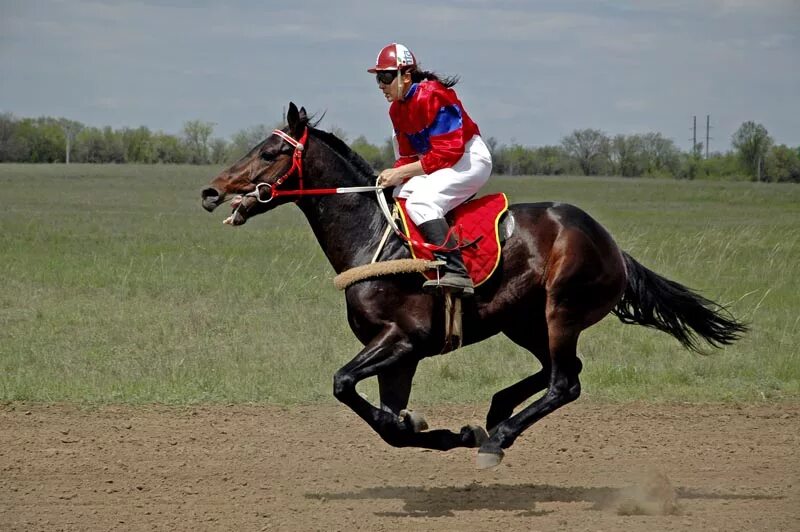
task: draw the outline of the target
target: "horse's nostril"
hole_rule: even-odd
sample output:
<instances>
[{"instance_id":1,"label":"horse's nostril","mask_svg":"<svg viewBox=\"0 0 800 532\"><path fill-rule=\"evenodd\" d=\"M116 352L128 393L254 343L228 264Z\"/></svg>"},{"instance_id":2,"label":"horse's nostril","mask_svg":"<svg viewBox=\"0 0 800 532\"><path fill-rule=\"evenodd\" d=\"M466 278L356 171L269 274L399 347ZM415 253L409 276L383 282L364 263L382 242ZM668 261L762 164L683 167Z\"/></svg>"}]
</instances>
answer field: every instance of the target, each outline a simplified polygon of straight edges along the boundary
<instances>
[{"instance_id":1,"label":"horse's nostril","mask_svg":"<svg viewBox=\"0 0 800 532\"><path fill-rule=\"evenodd\" d=\"M206 200L211 199L215 199L219 197L219 193L216 189L212 188L207 188L201 191L201 193L202 199Z\"/></svg>"}]
</instances>

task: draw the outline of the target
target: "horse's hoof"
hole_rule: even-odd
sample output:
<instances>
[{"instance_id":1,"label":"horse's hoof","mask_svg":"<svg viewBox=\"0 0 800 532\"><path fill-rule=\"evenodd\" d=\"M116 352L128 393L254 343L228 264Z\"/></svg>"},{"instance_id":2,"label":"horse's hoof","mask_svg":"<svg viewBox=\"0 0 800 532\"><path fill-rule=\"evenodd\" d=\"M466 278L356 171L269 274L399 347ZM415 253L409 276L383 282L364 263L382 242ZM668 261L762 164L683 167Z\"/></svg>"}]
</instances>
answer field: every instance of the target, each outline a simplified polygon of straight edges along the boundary
<instances>
[{"instance_id":1,"label":"horse's hoof","mask_svg":"<svg viewBox=\"0 0 800 532\"><path fill-rule=\"evenodd\" d=\"M413 411L404 409L399 412L399 420L409 425L415 433L421 432L428 429L428 424L423 415Z\"/></svg>"},{"instance_id":2,"label":"horse's hoof","mask_svg":"<svg viewBox=\"0 0 800 532\"><path fill-rule=\"evenodd\" d=\"M484 452L479 451L476 458L476 464L478 469L488 469L496 467L501 463L505 453L500 449L498 452Z\"/></svg>"},{"instance_id":3,"label":"horse's hoof","mask_svg":"<svg viewBox=\"0 0 800 532\"><path fill-rule=\"evenodd\" d=\"M467 442L471 442L473 447L480 447L483 443L489 439L489 437L486 431L483 427L475 425L470 424L462 428L460 432L464 435L467 435Z\"/></svg>"}]
</instances>

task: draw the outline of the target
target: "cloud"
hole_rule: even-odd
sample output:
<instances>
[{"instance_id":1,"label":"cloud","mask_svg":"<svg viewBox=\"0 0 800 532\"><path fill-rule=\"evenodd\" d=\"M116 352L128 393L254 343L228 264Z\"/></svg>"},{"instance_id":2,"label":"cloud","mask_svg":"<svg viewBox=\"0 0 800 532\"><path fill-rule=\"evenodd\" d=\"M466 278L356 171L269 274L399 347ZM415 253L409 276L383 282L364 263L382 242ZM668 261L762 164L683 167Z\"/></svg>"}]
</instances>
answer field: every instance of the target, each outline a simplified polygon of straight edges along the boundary
<instances>
[{"instance_id":1,"label":"cloud","mask_svg":"<svg viewBox=\"0 0 800 532\"><path fill-rule=\"evenodd\" d=\"M746 14L755 12L761 14L787 13L793 11L795 15L800 14L800 8L795 0L710 0L711 5L724 14Z\"/></svg>"},{"instance_id":2,"label":"cloud","mask_svg":"<svg viewBox=\"0 0 800 532\"><path fill-rule=\"evenodd\" d=\"M614 102L614 108L620 111L631 112L641 112L646 110L650 108L650 103L645 99L620 99Z\"/></svg>"},{"instance_id":3,"label":"cloud","mask_svg":"<svg viewBox=\"0 0 800 532\"><path fill-rule=\"evenodd\" d=\"M463 77L456 90L484 133L506 143L512 136L525 145L553 143L573 128L594 127L613 133L637 123L682 140L692 114L718 116L720 127L744 116L763 121L779 142L800 143L800 123L786 118L786 108L800 93L800 71L793 67L800 52L796 29L800 23L798 0L648 0L625 3L597 0L468 0L342 1L266 2L257 0L195 1L5 0L0 25L0 102L10 111L23 116L57 113L102 125L110 122L146 125L167 131L178 131L185 120L198 118L219 123L216 134L226 136L250 124L276 121L289 99L328 113L325 123L343 128L353 138L364 133L372 142L382 142L389 129L385 103L365 70L383 45L396 39L410 46L426 68ZM729 132L717 131L719 138L729 138Z\"/></svg>"},{"instance_id":4,"label":"cloud","mask_svg":"<svg viewBox=\"0 0 800 532\"><path fill-rule=\"evenodd\" d=\"M105 96L95 100L91 105L94 107L105 110L117 110L121 108L122 104L121 100L117 97L113 96Z\"/></svg>"},{"instance_id":5,"label":"cloud","mask_svg":"<svg viewBox=\"0 0 800 532\"><path fill-rule=\"evenodd\" d=\"M790 47L795 39L795 36L784 33L778 33L767 36L758 43L763 49L773 49L786 48Z\"/></svg>"}]
</instances>

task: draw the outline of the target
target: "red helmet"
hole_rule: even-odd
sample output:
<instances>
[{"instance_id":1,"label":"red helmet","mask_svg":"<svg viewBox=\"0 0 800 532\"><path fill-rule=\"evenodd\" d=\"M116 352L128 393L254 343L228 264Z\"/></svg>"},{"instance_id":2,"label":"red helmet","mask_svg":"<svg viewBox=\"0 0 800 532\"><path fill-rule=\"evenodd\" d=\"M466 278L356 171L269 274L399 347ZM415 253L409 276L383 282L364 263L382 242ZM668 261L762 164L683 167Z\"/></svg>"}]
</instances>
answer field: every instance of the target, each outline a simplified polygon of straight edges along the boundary
<instances>
[{"instance_id":1,"label":"red helmet","mask_svg":"<svg viewBox=\"0 0 800 532\"><path fill-rule=\"evenodd\" d=\"M415 57L407 47L402 44L396 43L391 43L383 48L377 57L375 67L368 69L368 72L373 73L378 71L406 69L412 67L416 67L417 63Z\"/></svg>"}]
</instances>

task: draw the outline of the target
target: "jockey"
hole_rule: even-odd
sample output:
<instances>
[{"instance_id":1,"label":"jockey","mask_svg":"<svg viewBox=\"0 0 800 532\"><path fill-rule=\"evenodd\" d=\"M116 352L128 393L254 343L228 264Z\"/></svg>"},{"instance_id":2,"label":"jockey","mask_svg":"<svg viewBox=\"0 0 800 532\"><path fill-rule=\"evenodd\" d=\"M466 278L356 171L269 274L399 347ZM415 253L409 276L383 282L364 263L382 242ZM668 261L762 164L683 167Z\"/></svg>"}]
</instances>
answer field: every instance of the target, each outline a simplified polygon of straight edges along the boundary
<instances>
[{"instance_id":1,"label":"jockey","mask_svg":"<svg viewBox=\"0 0 800 532\"><path fill-rule=\"evenodd\" d=\"M394 167L381 171L378 177L379 184L386 187L395 186L394 196L406 198L406 211L428 242L444 248L434 252L434 257L444 262L443 273L437 281L426 281L424 289L445 287L456 293L471 295L475 288L466 270L458 243L445 218L445 214L475 194L489 178L492 167L491 154L481 138L477 124L470 118L452 87L457 83L458 77L439 77L436 73L419 69L414 55L403 44L393 43L383 48L378 55L375 66L367 71L375 74L379 87L390 104L389 113L394 130L393 141L396 159Z\"/></svg>"}]
</instances>

